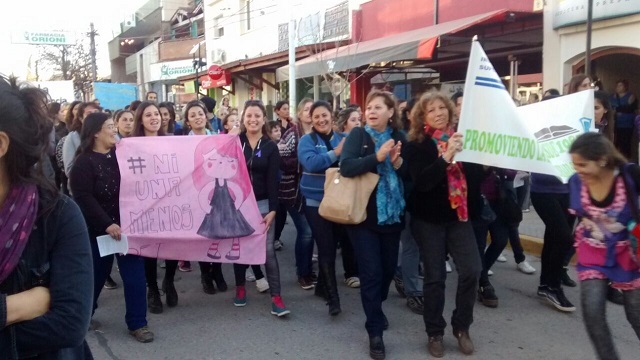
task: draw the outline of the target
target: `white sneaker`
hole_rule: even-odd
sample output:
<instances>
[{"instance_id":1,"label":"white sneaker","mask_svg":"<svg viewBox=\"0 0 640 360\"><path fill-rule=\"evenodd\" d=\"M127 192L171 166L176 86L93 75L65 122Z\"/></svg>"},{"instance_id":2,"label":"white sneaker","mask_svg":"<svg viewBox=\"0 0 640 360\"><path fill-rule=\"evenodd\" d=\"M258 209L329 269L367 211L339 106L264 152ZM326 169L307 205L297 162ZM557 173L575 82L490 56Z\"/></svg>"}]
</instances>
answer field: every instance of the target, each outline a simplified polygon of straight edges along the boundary
<instances>
[{"instance_id":1,"label":"white sneaker","mask_svg":"<svg viewBox=\"0 0 640 360\"><path fill-rule=\"evenodd\" d=\"M258 291L258 292L263 293L269 290L269 284L265 277L256 281L256 287Z\"/></svg>"},{"instance_id":2,"label":"white sneaker","mask_svg":"<svg viewBox=\"0 0 640 360\"><path fill-rule=\"evenodd\" d=\"M527 261L522 261L521 263L517 264L517 269L523 273L528 274L532 274L536 272L536 269L530 265Z\"/></svg>"},{"instance_id":3,"label":"white sneaker","mask_svg":"<svg viewBox=\"0 0 640 360\"><path fill-rule=\"evenodd\" d=\"M492 276L494 273L492 270L488 270L488 276Z\"/></svg>"},{"instance_id":4,"label":"white sneaker","mask_svg":"<svg viewBox=\"0 0 640 360\"><path fill-rule=\"evenodd\" d=\"M447 260L445 263L446 267L446 271L447 273L451 273L452 272L452 268L449 262Z\"/></svg>"},{"instance_id":5,"label":"white sneaker","mask_svg":"<svg viewBox=\"0 0 640 360\"><path fill-rule=\"evenodd\" d=\"M504 252L502 253L501 253L499 257L495 260L498 262L502 262L503 263L507 261L507 259L505 255L504 256Z\"/></svg>"},{"instance_id":6,"label":"white sneaker","mask_svg":"<svg viewBox=\"0 0 640 360\"><path fill-rule=\"evenodd\" d=\"M251 268L252 267L249 267L246 272L246 277L245 277L247 281L252 282L256 281L255 275L254 274Z\"/></svg>"}]
</instances>

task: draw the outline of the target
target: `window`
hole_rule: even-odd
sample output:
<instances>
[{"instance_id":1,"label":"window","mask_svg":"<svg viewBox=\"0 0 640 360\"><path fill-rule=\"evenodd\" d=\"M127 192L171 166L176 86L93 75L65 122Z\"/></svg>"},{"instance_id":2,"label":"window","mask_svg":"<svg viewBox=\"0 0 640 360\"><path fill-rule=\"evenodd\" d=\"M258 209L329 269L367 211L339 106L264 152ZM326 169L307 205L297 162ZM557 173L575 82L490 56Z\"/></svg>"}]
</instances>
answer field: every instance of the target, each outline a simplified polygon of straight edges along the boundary
<instances>
[{"instance_id":1,"label":"window","mask_svg":"<svg viewBox=\"0 0 640 360\"><path fill-rule=\"evenodd\" d=\"M214 19L214 37L217 38L224 36L224 32L223 19L222 14Z\"/></svg>"}]
</instances>

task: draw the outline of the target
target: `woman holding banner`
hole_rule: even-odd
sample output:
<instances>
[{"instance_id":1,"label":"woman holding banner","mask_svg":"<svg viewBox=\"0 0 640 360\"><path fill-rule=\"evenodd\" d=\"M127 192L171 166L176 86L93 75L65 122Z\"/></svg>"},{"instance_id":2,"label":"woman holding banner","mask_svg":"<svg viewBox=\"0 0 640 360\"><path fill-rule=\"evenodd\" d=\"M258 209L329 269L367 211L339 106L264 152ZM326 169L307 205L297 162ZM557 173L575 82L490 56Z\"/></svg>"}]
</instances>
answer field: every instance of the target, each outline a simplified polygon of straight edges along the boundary
<instances>
[{"instance_id":1,"label":"woman holding banner","mask_svg":"<svg viewBox=\"0 0 640 360\"><path fill-rule=\"evenodd\" d=\"M162 128L162 120L159 108L154 102L149 101L145 101L138 106L135 115L134 129L132 136L164 136L165 134ZM148 288L147 297L147 302L148 308L151 313L158 314L163 312L163 307L157 282L157 258L145 258L145 274ZM166 295L166 304L170 307L175 307L178 303L178 295L174 285L174 279L178 264L178 260L165 260L166 267L164 279L161 287Z\"/></svg>"},{"instance_id":2,"label":"woman holding banner","mask_svg":"<svg viewBox=\"0 0 640 360\"><path fill-rule=\"evenodd\" d=\"M242 121L242 131L240 139L253 190L259 210L264 218L265 230L267 234L266 245L266 261L265 265L272 302L271 314L281 317L291 313L284 304L280 294L280 277L279 266L274 247L274 240L275 228L273 223L278 205L278 186L280 163L280 157L277 145L267 135L265 129L266 110L261 101L250 100L245 103L245 107L241 117ZM234 263L234 270L236 285L236 295L234 299L234 305L240 307L245 306L247 302L245 285L246 281L246 271L249 265Z\"/></svg>"},{"instance_id":3,"label":"woman holding banner","mask_svg":"<svg viewBox=\"0 0 640 360\"><path fill-rule=\"evenodd\" d=\"M211 126L206 116L207 112L205 106L200 102L195 100L188 103L185 108L184 116L185 122L191 129L188 135L212 135ZM223 276L221 268L221 263L217 262L199 262L203 292L207 294L216 294L216 289L213 283L214 279L219 290L223 292L229 288ZM184 261L185 266L187 263L190 272L190 261Z\"/></svg>"},{"instance_id":4,"label":"woman holding banner","mask_svg":"<svg viewBox=\"0 0 640 360\"><path fill-rule=\"evenodd\" d=\"M119 203L120 181L120 173L115 153L116 131L113 121L107 113L95 113L86 117L81 134L81 142L70 178L70 183L75 199L83 213L89 230L94 269L93 310L94 314L98 306L97 301L106 280L111 271L114 256L101 257L95 237L107 234L119 241L121 236ZM120 274L123 280L126 309L125 320L131 335L141 342L146 343L153 341L154 335L147 329L145 290L144 259L136 255L116 255Z\"/></svg>"},{"instance_id":5,"label":"woman holding banner","mask_svg":"<svg viewBox=\"0 0 640 360\"><path fill-rule=\"evenodd\" d=\"M421 246L424 265L424 319L428 340L428 352L435 357L444 357L443 337L446 324L443 314L445 294L446 267L445 263L447 248L455 262L458 273L458 282L456 298L456 306L451 321L454 336L458 339L459 348L465 354L474 353L474 346L469 335L469 328L473 321L473 312L476 299L476 289L482 267L473 229L469 219L467 179L460 163L454 161L456 154L462 150L462 135L451 131L450 122L454 115L454 106L443 93L425 93L412 110L412 122L409 137L410 142L404 155L409 164L409 169L414 186L410 199L409 210L412 216L411 228L414 237Z\"/></svg>"},{"instance_id":6,"label":"woman holding banner","mask_svg":"<svg viewBox=\"0 0 640 360\"><path fill-rule=\"evenodd\" d=\"M92 286L91 252L87 230L78 206L66 196L60 194L35 165L46 155L52 124L46 113L46 93L39 89L17 85L14 80L0 79L0 180L0 240L0 359L59 359L80 360L93 358L85 339L91 312Z\"/></svg>"},{"instance_id":7,"label":"woman holding banner","mask_svg":"<svg viewBox=\"0 0 640 360\"><path fill-rule=\"evenodd\" d=\"M569 181L571 211L578 216L579 222L575 231L575 246L577 250L577 268L581 285L581 303L586 329L600 359L619 359L606 318L606 301L611 287L622 292L623 303L627 319L640 341L640 262L638 258L638 205L637 200L640 187L640 168L636 165L627 164L627 161L603 135L595 133L586 133L576 139L569 150L576 173Z\"/></svg>"},{"instance_id":8,"label":"woman holding banner","mask_svg":"<svg viewBox=\"0 0 640 360\"><path fill-rule=\"evenodd\" d=\"M407 166L400 154L405 137L401 130L401 125L394 95L388 92L372 91L367 97L365 114L366 126L352 129L345 142L340 157L340 174L346 177L354 177L370 172L379 174L379 180L367 203L367 216L365 221L356 225L347 225L347 232L353 245L359 270L361 289L361 299L366 318L365 327L369 336L369 346L370 356L375 359L384 359L386 352L382 333L390 326L381 305L387 299L390 285L396 270L401 232L404 228L404 214L405 206L402 176L406 172Z\"/></svg>"}]
</instances>

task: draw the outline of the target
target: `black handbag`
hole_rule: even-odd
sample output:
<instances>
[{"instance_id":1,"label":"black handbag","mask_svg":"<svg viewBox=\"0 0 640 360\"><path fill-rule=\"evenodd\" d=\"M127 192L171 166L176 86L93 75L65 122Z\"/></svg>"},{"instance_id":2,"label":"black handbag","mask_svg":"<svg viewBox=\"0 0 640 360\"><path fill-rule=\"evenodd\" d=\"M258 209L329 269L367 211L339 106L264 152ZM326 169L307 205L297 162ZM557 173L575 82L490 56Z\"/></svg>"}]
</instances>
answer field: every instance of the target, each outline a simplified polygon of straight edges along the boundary
<instances>
[{"instance_id":1,"label":"black handbag","mask_svg":"<svg viewBox=\"0 0 640 360\"><path fill-rule=\"evenodd\" d=\"M495 175L497 177L498 199L495 210L497 214L505 223L513 225L518 224L523 220L522 210L517 201L517 195L513 186L513 182L507 181L505 176L497 172Z\"/></svg>"}]
</instances>

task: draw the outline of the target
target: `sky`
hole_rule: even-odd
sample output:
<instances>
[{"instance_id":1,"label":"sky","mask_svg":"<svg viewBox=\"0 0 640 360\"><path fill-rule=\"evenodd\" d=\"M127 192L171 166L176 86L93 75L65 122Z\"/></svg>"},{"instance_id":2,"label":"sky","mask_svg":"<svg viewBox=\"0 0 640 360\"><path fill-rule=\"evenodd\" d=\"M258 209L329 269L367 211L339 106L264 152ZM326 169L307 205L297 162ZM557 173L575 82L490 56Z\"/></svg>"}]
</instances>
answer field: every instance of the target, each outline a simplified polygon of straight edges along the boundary
<instances>
[{"instance_id":1,"label":"sky","mask_svg":"<svg viewBox=\"0 0 640 360\"><path fill-rule=\"evenodd\" d=\"M61 30L82 33L88 32L92 21L99 35L96 39L98 76L105 76L110 74L110 68L108 54L108 42L118 33L119 23L124 20L125 15L133 12L143 4L146 0L24 0L20 1L2 0L0 4L0 13L5 15L0 23L0 73L9 75L13 73L24 80L27 73L27 64L31 54L35 62L37 52L36 45L20 44L11 44L11 32L29 30L34 31Z\"/></svg>"}]
</instances>

